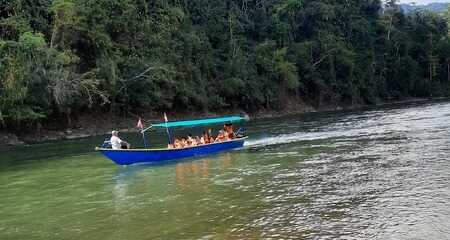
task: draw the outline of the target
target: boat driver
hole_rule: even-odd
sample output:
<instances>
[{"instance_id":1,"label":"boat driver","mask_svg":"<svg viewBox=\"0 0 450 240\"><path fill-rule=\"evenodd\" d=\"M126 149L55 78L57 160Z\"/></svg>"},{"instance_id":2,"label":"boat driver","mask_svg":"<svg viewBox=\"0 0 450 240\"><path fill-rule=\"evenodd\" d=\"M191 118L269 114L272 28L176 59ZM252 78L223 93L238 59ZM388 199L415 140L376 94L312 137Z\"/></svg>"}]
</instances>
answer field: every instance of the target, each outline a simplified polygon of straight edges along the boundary
<instances>
[{"instance_id":1,"label":"boat driver","mask_svg":"<svg viewBox=\"0 0 450 240\"><path fill-rule=\"evenodd\" d=\"M122 140L118 137L119 132L113 129L112 134L110 141L113 150L114 149L116 150L121 149L130 149L130 145L129 143Z\"/></svg>"}]
</instances>

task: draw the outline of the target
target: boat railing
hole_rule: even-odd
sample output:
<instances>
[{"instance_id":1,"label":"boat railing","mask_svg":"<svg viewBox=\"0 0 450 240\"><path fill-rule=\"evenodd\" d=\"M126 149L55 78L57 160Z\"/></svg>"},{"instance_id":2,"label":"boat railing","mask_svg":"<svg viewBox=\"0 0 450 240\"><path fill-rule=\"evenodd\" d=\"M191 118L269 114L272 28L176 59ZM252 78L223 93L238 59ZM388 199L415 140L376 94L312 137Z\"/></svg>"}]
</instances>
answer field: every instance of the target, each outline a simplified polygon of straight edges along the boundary
<instances>
[{"instance_id":1,"label":"boat railing","mask_svg":"<svg viewBox=\"0 0 450 240\"><path fill-rule=\"evenodd\" d=\"M108 148L112 148L112 146L110 140L107 138L106 138L101 146L101 148L105 149Z\"/></svg>"},{"instance_id":2,"label":"boat railing","mask_svg":"<svg viewBox=\"0 0 450 240\"><path fill-rule=\"evenodd\" d=\"M241 137L245 137L245 129L241 128L239 128L234 134L237 138Z\"/></svg>"}]
</instances>

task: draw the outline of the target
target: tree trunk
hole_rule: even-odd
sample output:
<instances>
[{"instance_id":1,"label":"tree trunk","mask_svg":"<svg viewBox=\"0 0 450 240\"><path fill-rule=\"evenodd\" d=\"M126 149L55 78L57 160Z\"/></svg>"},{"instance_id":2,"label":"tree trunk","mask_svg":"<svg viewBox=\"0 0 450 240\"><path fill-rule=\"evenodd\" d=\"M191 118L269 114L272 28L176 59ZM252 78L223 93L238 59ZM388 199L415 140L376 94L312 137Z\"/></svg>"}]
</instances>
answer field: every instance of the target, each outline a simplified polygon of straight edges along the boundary
<instances>
[{"instance_id":1,"label":"tree trunk","mask_svg":"<svg viewBox=\"0 0 450 240\"><path fill-rule=\"evenodd\" d=\"M447 82L450 82L450 65L448 59L447 60Z\"/></svg>"},{"instance_id":2,"label":"tree trunk","mask_svg":"<svg viewBox=\"0 0 450 240\"><path fill-rule=\"evenodd\" d=\"M390 40L391 31L393 22L393 14L391 14L389 23L389 27L387 36L387 40Z\"/></svg>"},{"instance_id":3,"label":"tree trunk","mask_svg":"<svg viewBox=\"0 0 450 240\"><path fill-rule=\"evenodd\" d=\"M72 127L72 120L70 114L71 116L71 110L69 107L66 112L65 110L66 119L67 123L67 127L70 128Z\"/></svg>"}]
</instances>

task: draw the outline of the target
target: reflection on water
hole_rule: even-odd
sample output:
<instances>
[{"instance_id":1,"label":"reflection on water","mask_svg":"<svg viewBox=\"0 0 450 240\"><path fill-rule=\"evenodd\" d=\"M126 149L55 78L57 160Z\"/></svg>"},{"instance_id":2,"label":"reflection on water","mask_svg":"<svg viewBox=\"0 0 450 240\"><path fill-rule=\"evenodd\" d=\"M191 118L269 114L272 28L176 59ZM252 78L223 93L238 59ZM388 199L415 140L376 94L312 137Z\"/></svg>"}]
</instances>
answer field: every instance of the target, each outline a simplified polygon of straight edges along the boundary
<instances>
[{"instance_id":1,"label":"reflection on water","mask_svg":"<svg viewBox=\"0 0 450 240\"><path fill-rule=\"evenodd\" d=\"M64 157L64 151L54 154L43 154L48 149L58 149L58 144L33 147L28 153L22 149L7 154L7 161L0 165L0 239L277 239L450 239L450 187L450 104L444 102L377 109L360 112L347 112L303 115L295 117L254 121L246 127L251 138L244 149L203 157L154 165L116 166L100 155L91 153L75 154L79 149L70 151ZM24 162L14 159L27 154ZM31 152L42 152L33 157ZM76 146L87 145L81 141Z\"/></svg>"},{"instance_id":2,"label":"reflection on water","mask_svg":"<svg viewBox=\"0 0 450 240\"><path fill-rule=\"evenodd\" d=\"M184 190L188 190L190 185L186 182L188 178L202 178L204 179L209 177L210 173L210 164L217 164L220 166L219 168L222 173L232 166L232 158L230 153L224 153L216 157L216 159L206 158L200 160L187 162L183 162L177 163L175 167L176 169L176 181L179 187Z\"/></svg>"},{"instance_id":3,"label":"reflection on water","mask_svg":"<svg viewBox=\"0 0 450 240\"><path fill-rule=\"evenodd\" d=\"M114 177L116 184L114 188L115 197L120 200L126 198L126 188L128 184L133 184L137 181L143 181L139 179L148 177L148 173L146 171L150 172L154 170L155 167L159 167L166 166L175 167L175 177L178 187L184 190L189 190L190 185L187 181L190 179L194 179L198 178L207 179L210 175L211 169L219 169L222 173L232 166L233 162L231 154L232 153L226 152L219 155L215 155L214 158L208 157L204 157L196 159L179 160L161 164L147 164L135 165L120 167L117 171L116 176Z\"/></svg>"},{"instance_id":4,"label":"reflection on water","mask_svg":"<svg viewBox=\"0 0 450 240\"><path fill-rule=\"evenodd\" d=\"M189 177L204 177L202 178L208 177L209 173L208 166L208 160L203 160L201 161L193 161L189 163L177 163L176 166L176 181L179 187L180 187L184 190L187 190L188 186L186 178Z\"/></svg>"}]
</instances>

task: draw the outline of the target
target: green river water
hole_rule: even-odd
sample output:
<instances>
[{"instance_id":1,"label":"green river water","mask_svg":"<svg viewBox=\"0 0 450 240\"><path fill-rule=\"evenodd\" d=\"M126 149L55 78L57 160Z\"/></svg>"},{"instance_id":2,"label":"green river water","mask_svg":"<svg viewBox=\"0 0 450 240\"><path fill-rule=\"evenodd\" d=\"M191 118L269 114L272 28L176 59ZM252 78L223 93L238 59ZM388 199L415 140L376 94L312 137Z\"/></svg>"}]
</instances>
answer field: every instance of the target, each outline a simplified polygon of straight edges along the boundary
<instances>
[{"instance_id":1,"label":"green river water","mask_svg":"<svg viewBox=\"0 0 450 240\"><path fill-rule=\"evenodd\" d=\"M105 136L20 147L0 152L0 239L248 239L450 239L450 102L429 102L393 106L357 111L300 115L273 119L251 121L245 125L250 138L243 149L205 157L176 161L161 165L118 166L94 151L94 147L104 140ZM164 132L155 132L149 139L158 146L164 142ZM137 146L141 144L136 133L122 136Z\"/></svg>"}]
</instances>

